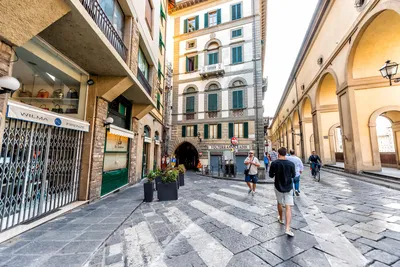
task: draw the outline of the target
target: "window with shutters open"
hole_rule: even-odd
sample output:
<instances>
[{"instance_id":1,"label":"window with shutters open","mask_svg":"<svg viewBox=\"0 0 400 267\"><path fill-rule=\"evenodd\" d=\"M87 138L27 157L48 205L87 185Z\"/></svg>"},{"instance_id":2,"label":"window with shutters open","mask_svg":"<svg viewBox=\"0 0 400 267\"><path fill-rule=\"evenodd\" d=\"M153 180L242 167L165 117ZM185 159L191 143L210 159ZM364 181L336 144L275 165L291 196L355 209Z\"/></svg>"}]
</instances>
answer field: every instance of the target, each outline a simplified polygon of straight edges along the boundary
<instances>
[{"instance_id":1,"label":"window with shutters open","mask_svg":"<svg viewBox=\"0 0 400 267\"><path fill-rule=\"evenodd\" d=\"M237 20L241 18L242 18L242 10L241 3L237 3L239 4L232 5L231 8L231 19L233 20Z\"/></svg>"},{"instance_id":2,"label":"window with shutters open","mask_svg":"<svg viewBox=\"0 0 400 267\"><path fill-rule=\"evenodd\" d=\"M208 111L217 111L218 109L218 94L209 94L208 97Z\"/></svg>"},{"instance_id":3,"label":"window with shutters open","mask_svg":"<svg viewBox=\"0 0 400 267\"><path fill-rule=\"evenodd\" d=\"M186 58L186 72L192 72L197 70L198 68L198 55L195 56L187 57Z\"/></svg>"},{"instance_id":4,"label":"window with shutters open","mask_svg":"<svg viewBox=\"0 0 400 267\"><path fill-rule=\"evenodd\" d=\"M206 28L210 27L215 26L221 23L221 9L218 9L218 10L210 12L204 14L204 28Z\"/></svg>"},{"instance_id":5,"label":"window with shutters open","mask_svg":"<svg viewBox=\"0 0 400 267\"><path fill-rule=\"evenodd\" d=\"M235 137L240 138L248 138L248 122L243 122L245 123L235 123L230 124L230 127L233 127L233 133Z\"/></svg>"},{"instance_id":6,"label":"window with shutters open","mask_svg":"<svg viewBox=\"0 0 400 267\"><path fill-rule=\"evenodd\" d=\"M243 102L243 90L232 91L232 109L243 109L244 107Z\"/></svg>"},{"instance_id":7,"label":"window with shutters open","mask_svg":"<svg viewBox=\"0 0 400 267\"><path fill-rule=\"evenodd\" d=\"M190 96L186 97L186 113L194 113L195 111L195 96Z\"/></svg>"},{"instance_id":8,"label":"window with shutters open","mask_svg":"<svg viewBox=\"0 0 400 267\"><path fill-rule=\"evenodd\" d=\"M187 19L184 20L184 33L193 32L199 29L199 16L195 16L197 17L194 17Z\"/></svg>"},{"instance_id":9,"label":"window with shutters open","mask_svg":"<svg viewBox=\"0 0 400 267\"><path fill-rule=\"evenodd\" d=\"M191 125L193 126L186 126L186 137L191 137L195 136L195 126Z\"/></svg>"},{"instance_id":10,"label":"window with shutters open","mask_svg":"<svg viewBox=\"0 0 400 267\"><path fill-rule=\"evenodd\" d=\"M204 139L221 139L222 137L222 124L208 125L206 125L208 124L204 125Z\"/></svg>"},{"instance_id":11,"label":"window with shutters open","mask_svg":"<svg viewBox=\"0 0 400 267\"><path fill-rule=\"evenodd\" d=\"M241 46L236 46L238 47L234 47L231 49L232 55L232 64L236 64L241 63L243 62L243 58L242 53L243 47Z\"/></svg>"}]
</instances>

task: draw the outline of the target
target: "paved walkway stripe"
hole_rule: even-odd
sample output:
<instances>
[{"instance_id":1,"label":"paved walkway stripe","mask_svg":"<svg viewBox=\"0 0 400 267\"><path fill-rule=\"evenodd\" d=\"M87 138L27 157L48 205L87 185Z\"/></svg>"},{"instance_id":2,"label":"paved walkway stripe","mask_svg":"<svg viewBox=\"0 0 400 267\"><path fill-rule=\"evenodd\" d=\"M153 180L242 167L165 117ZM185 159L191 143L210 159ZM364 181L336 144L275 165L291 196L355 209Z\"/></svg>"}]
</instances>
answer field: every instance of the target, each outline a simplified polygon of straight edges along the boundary
<instances>
[{"instance_id":1,"label":"paved walkway stripe","mask_svg":"<svg viewBox=\"0 0 400 267\"><path fill-rule=\"evenodd\" d=\"M311 199L310 199L303 193L300 198L296 198L296 204L310 228L312 233L323 250L333 256L326 256L331 266L351 266L358 267L365 266L369 261L362 255L358 249L353 246L350 242L317 207Z\"/></svg>"},{"instance_id":2,"label":"paved walkway stripe","mask_svg":"<svg viewBox=\"0 0 400 267\"><path fill-rule=\"evenodd\" d=\"M269 213L264 209L260 208L256 206L253 206L243 202L237 201L237 200L213 193L211 194L209 194L208 197L210 197L234 206L241 209L258 214L263 216L267 214Z\"/></svg>"},{"instance_id":3,"label":"paved walkway stripe","mask_svg":"<svg viewBox=\"0 0 400 267\"><path fill-rule=\"evenodd\" d=\"M269 199L265 196L268 194L260 190L257 190L255 196L252 196L248 194L248 189L244 189L247 191L241 191L234 190L227 188L228 189L222 188L224 189L220 189L219 191L234 195L245 198L251 197L257 201L257 202L261 202L264 204L261 206L265 207L269 207L273 205L270 204L275 204L275 200ZM238 188L236 189L241 189L242 190L242 188ZM268 190L271 191L272 193L272 190Z\"/></svg>"},{"instance_id":4,"label":"paved walkway stripe","mask_svg":"<svg viewBox=\"0 0 400 267\"><path fill-rule=\"evenodd\" d=\"M180 233L186 238L189 243L208 267L225 267L229 262L234 254L222 245L209 234L199 226L193 222L190 218L176 207L167 207L168 212L164 214L172 223L178 227L178 229L183 229Z\"/></svg>"},{"instance_id":5,"label":"paved walkway stripe","mask_svg":"<svg viewBox=\"0 0 400 267\"><path fill-rule=\"evenodd\" d=\"M272 204L276 204L276 197L274 191L274 187L266 188L261 188L261 190L260 190L257 185L256 193L256 197L259 196L260 196L264 197L264 201L267 202L271 202ZM239 189L245 191L246 193L248 192L248 188L246 184L246 186L236 185L230 185L230 187L234 187L235 189Z\"/></svg>"},{"instance_id":6,"label":"paved walkway stripe","mask_svg":"<svg viewBox=\"0 0 400 267\"><path fill-rule=\"evenodd\" d=\"M192 207L193 207L224 224L241 233L246 236L250 234L253 229L258 228L255 224L247 222L232 215L228 213L215 208L212 206L200 201L196 200L193 201L189 203Z\"/></svg>"},{"instance_id":7,"label":"paved walkway stripe","mask_svg":"<svg viewBox=\"0 0 400 267\"><path fill-rule=\"evenodd\" d=\"M131 228L124 229L124 233L127 244L127 260L128 266L143 267L168 267L163 260L164 254L162 249L154 238L148 225L146 222L142 222Z\"/></svg>"}]
</instances>

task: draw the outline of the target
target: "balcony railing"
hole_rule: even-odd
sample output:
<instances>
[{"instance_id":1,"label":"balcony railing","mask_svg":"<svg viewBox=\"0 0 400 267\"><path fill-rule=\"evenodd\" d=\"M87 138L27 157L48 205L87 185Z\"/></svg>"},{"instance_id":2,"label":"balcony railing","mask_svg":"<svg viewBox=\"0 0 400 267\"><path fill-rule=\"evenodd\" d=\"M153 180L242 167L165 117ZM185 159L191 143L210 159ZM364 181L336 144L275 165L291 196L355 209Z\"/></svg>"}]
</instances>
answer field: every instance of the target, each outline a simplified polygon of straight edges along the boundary
<instances>
[{"instance_id":1,"label":"balcony railing","mask_svg":"<svg viewBox=\"0 0 400 267\"><path fill-rule=\"evenodd\" d=\"M83 6L107 38L111 44L117 51L125 61L127 57L127 49L122 39L116 30L97 0L80 0Z\"/></svg>"},{"instance_id":2,"label":"balcony railing","mask_svg":"<svg viewBox=\"0 0 400 267\"><path fill-rule=\"evenodd\" d=\"M204 77L205 78L209 76L213 76L213 75L217 76L221 76L225 74L224 66L222 63L218 63L218 64L207 65L202 67L199 72L200 76Z\"/></svg>"},{"instance_id":3,"label":"balcony railing","mask_svg":"<svg viewBox=\"0 0 400 267\"><path fill-rule=\"evenodd\" d=\"M152 88L148 81L140 69L138 67L137 76L139 81L145 89L150 96L151 94Z\"/></svg>"}]
</instances>

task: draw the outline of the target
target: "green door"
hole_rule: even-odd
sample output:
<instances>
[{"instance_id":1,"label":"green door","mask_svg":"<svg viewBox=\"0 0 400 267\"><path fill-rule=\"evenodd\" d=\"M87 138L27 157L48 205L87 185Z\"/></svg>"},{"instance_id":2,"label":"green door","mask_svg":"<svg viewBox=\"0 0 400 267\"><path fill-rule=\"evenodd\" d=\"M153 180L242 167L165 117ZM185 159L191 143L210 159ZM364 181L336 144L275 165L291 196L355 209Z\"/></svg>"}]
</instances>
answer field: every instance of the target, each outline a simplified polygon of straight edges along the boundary
<instances>
[{"instance_id":1,"label":"green door","mask_svg":"<svg viewBox=\"0 0 400 267\"><path fill-rule=\"evenodd\" d=\"M124 169L120 169L106 172L103 173L102 179L101 196L102 196L115 190L127 184L128 182L128 170L129 169L125 168Z\"/></svg>"}]
</instances>

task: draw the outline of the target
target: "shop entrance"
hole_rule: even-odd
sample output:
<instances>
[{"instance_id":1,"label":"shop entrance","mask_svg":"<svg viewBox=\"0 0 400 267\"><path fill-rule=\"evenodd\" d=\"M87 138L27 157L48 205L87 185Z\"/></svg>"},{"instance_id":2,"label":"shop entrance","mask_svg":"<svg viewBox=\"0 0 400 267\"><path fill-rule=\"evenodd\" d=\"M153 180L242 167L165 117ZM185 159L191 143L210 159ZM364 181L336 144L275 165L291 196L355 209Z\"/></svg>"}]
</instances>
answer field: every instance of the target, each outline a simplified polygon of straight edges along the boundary
<instances>
[{"instance_id":1,"label":"shop entrance","mask_svg":"<svg viewBox=\"0 0 400 267\"><path fill-rule=\"evenodd\" d=\"M83 132L79 131L31 122L13 119L7 119L3 136L0 160L1 191L0 208L0 232L14 226L34 219L44 214L48 213L77 200L80 170Z\"/></svg>"},{"instance_id":2,"label":"shop entrance","mask_svg":"<svg viewBox=\"0 0 400 267\"><path fill-rule=\"evenodd\" d=\"M151 132L150 133L150 128L146 125L144 128L144 132L143 149L142 168L142 178L145 178L150 170L151 166L150 165L150 159L149 161L150 153L150 146L152 141L150 136Z\"/></svg>"},{"instance_id":3,"label":"shop entrance","mask_svg":"<svg viewBox=\"0 0 400 267\"><path fill-rule=\"evenodd\" d=\"M184 164L186 169L196 169L199 158L198 152L196 148L190 143L188 142L184 142L176 149L175 153L178 165L180 164Z\"/></svg>"}]
</instances>

